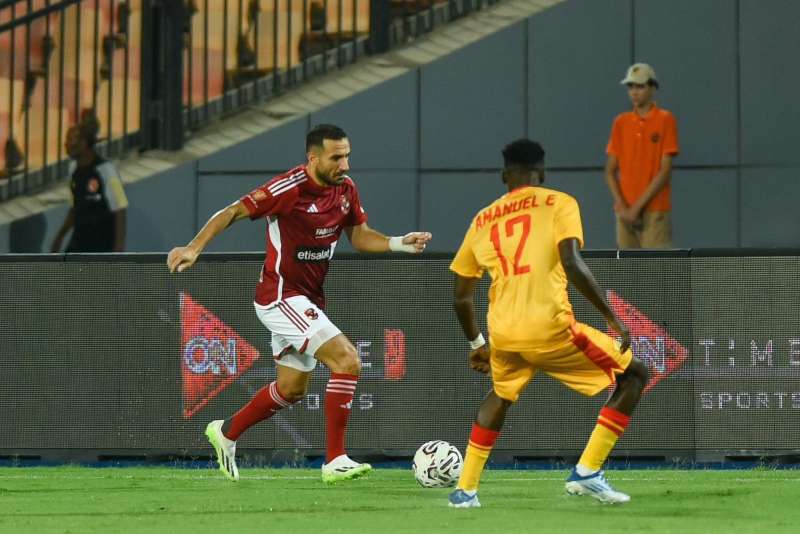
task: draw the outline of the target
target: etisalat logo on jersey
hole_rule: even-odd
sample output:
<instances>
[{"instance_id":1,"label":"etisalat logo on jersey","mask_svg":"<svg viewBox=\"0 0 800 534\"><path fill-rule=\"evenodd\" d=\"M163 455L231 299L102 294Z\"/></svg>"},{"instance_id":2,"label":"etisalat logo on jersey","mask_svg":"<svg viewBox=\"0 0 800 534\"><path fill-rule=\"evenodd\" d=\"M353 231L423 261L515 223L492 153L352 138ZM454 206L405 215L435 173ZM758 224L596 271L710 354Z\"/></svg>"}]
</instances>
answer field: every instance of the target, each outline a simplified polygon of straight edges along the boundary
<instances>
[{"instance_id":1,"label":"etisalat logo on jersey","mask_svg":"<svg viewBox=\"0 0 800 534\"><path fill-rule=\"evenodd\" d=\"M297 247L295 254L297 261L310 263L323 262L329 261L331 257L331 247Z\"/></svg>"},{"instance_id":2,"label":"etisalat logo on jersey","mask_svg":"<svg viewBox=\"0 0 800 534\"><path fill-rule=\"evenodd\" d=\"M189 419L251 367L260 356L260 352L247 342L209 310L196 302L186 293L180 293L181 311L181 366L183 397L183 417Z\"/></svg>"},{"instance_id":3,"label":"etisalat logo on jersey","mask_svg":"<svg viewBox=\"0 0 800 534\"><path fill-rule=\"evenodd\" d=\"M688 360L688 350L676 340L661 326L657 324L634 306L620 297L616 292L609 290L607 296L609 304L619 318L629 329L631 342L631 348L635 356L648 366L650 378L645 390L647 392L664 379L679 369ZM609 328L608 335L617 336L614 332Z\"/></svg>"}]
</instances>

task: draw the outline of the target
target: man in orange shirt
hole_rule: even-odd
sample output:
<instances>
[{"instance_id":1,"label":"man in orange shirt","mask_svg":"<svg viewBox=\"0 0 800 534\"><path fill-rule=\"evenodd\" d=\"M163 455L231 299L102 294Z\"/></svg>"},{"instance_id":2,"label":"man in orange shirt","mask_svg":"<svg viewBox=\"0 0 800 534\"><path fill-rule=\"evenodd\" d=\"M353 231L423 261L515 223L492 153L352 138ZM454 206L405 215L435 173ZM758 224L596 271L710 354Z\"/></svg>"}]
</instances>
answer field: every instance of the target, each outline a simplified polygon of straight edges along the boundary
<instances>
[{"instance_id":1,"label":"man in orange shirt","mask_svg":"<svg viewBox=\"0 0 800 534\"><path fill-rule=\"evenodd\" d=\"M672 246L670 209L670 182L673 157L679 153L676 121L672 113L657 106L654 98L659 85L654 70L648 64L638 63L631 66L621 84L626 85L634 110L618 115L614 121L607 149L608 157L605 170L605 177L612 195L616 214L617 242L619 248L668 248Z\"/></svg>"},{"instance_id":2,"label":"man in orange shirt","mask_svg":"<svg viewBox=\"0 0 800 534\"><path fill-rule=\"evenodd\" d=\"M648 380L647 367L629 351L629 332L606 302L603 293L580 254L583 238L579 206L574 198L562 192L542 187L544 176L544 151L539 144L527 139L520 139L505 147L503 176L508 192L478 213L470 225L463 242L450 267L455 274L454 305L458 319L470 344L469 364L474 370L491 374L493 387L482 403L471 431L464 466L456 489L449 497L450 506L460 508L480 507L477 492L481 473L500 432L507 411L538 372L544 372L581 394L593 396L615 384L614 392L599 414L596 426L581 457L566 482L566 492L575 495L588 495L607 503L626 503L630 497L613 489L605 478L601 467L626 427ZM612 337L576 320L567 293L568 281L591 302L621 339L618 345ZM476 323L473 297L475 288L486 271L492 278L487 319L490 339L487 344Z\"/></svg>"}]
</instances>

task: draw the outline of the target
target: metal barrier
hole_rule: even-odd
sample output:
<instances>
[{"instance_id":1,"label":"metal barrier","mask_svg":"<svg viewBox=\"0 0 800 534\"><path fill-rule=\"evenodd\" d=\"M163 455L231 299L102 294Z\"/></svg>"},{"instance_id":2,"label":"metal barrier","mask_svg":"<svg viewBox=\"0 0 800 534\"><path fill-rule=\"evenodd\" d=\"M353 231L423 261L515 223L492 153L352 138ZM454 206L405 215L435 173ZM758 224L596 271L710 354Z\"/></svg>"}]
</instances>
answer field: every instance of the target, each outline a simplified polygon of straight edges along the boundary
<instances>
[{"instance_id":1,"label":"metal barrier","mask_svg":"<svg viewBox=\"0 0 800 534\"><path fill-rule=\"evenodd\" d=\"M100 155L117 158L134 149L180 149L187 134L222 116L282 93L292 86L416 38L440 24L500 1L491 0L0 0L0 201L41 189L49 183L66 177L65 133L69 127L84 120L98 129Z\"/></svg>"}]
</instances>

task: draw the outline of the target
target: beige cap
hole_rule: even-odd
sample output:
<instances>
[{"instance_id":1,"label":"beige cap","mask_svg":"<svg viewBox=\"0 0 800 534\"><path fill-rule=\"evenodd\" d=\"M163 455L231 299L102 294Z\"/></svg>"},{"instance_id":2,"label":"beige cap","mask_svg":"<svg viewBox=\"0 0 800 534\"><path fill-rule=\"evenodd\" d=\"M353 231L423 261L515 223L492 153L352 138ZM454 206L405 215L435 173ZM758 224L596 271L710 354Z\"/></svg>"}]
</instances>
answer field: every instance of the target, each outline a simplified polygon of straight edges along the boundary
<instances>
[{"instance_id":1,"label":"beige cap","mask_svg":"<svg viewBox=\"0 0 800 534\"><path fill-rule=\"evenodd\" d=\"M651 79L658 84L656 74L651 66L645 63L637 63L630 66L624 79L620 83L624 85L631 83L641 85L646 85Z\"/></svg>"}]
</instances>

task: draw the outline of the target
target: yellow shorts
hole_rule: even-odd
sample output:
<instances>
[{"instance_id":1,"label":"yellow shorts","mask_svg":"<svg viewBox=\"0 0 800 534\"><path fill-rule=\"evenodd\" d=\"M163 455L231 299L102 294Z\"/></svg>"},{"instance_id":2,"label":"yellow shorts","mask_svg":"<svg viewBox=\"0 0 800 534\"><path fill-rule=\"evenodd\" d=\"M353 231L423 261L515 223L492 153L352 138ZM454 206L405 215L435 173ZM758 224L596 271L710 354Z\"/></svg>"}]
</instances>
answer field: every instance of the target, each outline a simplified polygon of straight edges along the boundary
<instances>
[{"instance_id":1,"label":"yellow shorts","mask_svg":"<svg viewBox=\"0 0 800 534\"><path fill-rule=\"evenodd\" d=\"M620 352L613 338L585 324L575 323L571 328L571 338L569 342L556 347L528 352L510 352L492 348L490 362L494 391L501 398L515 402L539 369L571 388L587 396L593 396L614 383L616 374L622 373L631 362L632 354L630 349L624 353Z\"/></svg>"}]
</instances>

